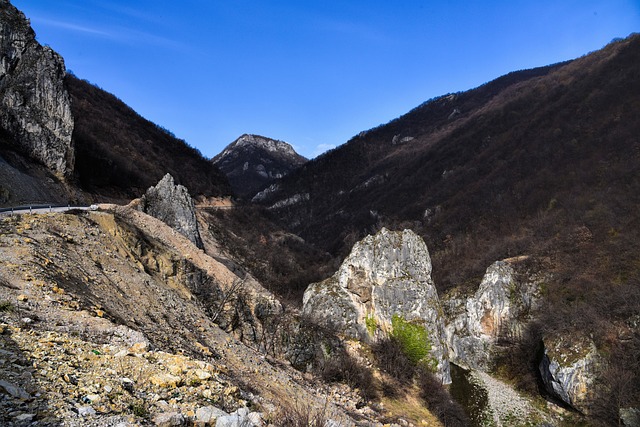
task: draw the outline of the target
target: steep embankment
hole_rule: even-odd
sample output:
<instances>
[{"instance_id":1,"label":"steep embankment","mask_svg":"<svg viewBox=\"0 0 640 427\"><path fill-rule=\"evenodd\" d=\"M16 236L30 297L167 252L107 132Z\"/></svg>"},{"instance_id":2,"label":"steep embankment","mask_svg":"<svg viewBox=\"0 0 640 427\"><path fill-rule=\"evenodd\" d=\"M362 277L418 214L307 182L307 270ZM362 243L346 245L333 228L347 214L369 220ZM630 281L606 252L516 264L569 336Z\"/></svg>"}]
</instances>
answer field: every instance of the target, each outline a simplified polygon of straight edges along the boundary
<instances>
[{"instance_id":1,"label":"steep embankment","mask_svg":"<svg viewBox=\"0 0 640 427\"><path fill-rule=\"evenodd\" d=\"M104 206L102 211L5 217L0 222L0 293L3 339L13 361L24 364L26 373L20 375L5 361L0 366L8 384L2 383L3 423L16 422L18 415L65 425L102 425L110 419L129 419L137 422L174 412L193 420L197 409L214 405L230 411L246 403L272 417L288 402L303 405L307 411L325 412L327 416L347 425L353 423L341 408L325 401L322 395L331 391L318 392L299 373L280 364L267 362L264 355L248 347L233 336L258 344L263 331L260 318L281 311L279 303L248 275L237 288L239 277L161 221L129 208ZM65 399L60 399L59 390L65 390Z\"/></svg>"}]
</instances>

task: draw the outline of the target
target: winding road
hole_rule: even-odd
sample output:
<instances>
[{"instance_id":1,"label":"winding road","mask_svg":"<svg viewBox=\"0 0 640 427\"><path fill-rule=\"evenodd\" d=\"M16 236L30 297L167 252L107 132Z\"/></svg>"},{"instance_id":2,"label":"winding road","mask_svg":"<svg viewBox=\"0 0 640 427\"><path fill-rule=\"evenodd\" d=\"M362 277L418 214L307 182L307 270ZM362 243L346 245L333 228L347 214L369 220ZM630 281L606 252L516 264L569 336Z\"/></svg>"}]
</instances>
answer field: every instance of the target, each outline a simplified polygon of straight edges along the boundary
<instances>
[{"instance_id":1,"label":"winding road","mask_svg":"<svg viewBox=\"0 0 640 427\"><path fill-rule=\"evenodd\" d=\"M97 209L97 205L85 206L69 206L40 204L38 205L9 207L7 208L0 208L0 216L18 214L35 214L56 213L65 212L73 209L84 210L93 210Z\"/></svg>"}]
</instances>

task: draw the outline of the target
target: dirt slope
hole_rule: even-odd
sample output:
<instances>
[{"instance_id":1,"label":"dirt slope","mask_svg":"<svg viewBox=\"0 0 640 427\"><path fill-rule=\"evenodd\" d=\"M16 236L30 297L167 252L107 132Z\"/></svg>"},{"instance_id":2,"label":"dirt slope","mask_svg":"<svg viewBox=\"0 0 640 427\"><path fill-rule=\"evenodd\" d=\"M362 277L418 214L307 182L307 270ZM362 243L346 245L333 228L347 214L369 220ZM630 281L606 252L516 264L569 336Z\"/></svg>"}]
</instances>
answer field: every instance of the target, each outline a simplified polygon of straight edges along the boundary
<instances>
[{"instance_id":1,"label":"dirt slope","mask_svg":"<svg viewBox=\"0 0 640 427\"><path fill-rule=\"evenodd\" d=\"M29 396L14 396L0 389L3 407L9 408L5 420L32 413L32 419L75 425L81 407L90 406L96 413L90 413L83 422L90 425L109 425L110 421L126 419L135 424L145 424L155 416L168 410L163 401L188 418L200 407L213 404L231 410L246 403L268 414L287 402L299 402L321 412L325 406L331 418L346 426L354 423L347 410L366 418L346 391L340 392L341 400L329 388L315 384L285 364L269 359L236 339L259 333L259 325L246 313L234 313L237 307L222 307L223 314L235 318L243 314L242 324L229 335L211 320L212 300L235 282L237 276L163 223L137 211L113 206L104 206L102 211L64 214L26 215L3 218L0 222L0 292L3 348L7 348L15 364L5 363L7 353L0 354L0 378L25 391ZM278 310L278 302L254 280L247 276L242 289L251 300ZM149 378L167 373L179 377L173 385L171 379L157 385ZM123 391L123 377L132 379L134 392ZM193 380L195 369L207 370L206 380ZM122 391L122 396L110 396L104 386ZM69 393L65 398L55 391L58 386ZM31 368L13 369L16 362ZM98 396L96 404L87 395Z\"/></svg>"}]
</instances>

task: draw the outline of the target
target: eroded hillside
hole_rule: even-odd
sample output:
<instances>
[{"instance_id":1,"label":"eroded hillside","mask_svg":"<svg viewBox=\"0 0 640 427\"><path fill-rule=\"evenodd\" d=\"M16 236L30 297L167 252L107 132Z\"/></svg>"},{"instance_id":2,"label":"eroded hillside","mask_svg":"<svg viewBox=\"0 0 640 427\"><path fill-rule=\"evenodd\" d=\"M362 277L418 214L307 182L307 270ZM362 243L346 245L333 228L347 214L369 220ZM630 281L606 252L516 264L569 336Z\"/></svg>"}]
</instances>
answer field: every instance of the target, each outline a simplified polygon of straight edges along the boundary
<instances>
[{"instance_id":1,"label":"eroded hillside","mask_svg":"<svg viewBox=\"0 0 640 427\"><path fill-rule=\"evenodd\" d=\"M0 365L3 380L2 387L3 422L19 424L16 417L58 425L104 425L114 419L142 425L163 414L178 412L185 420L194 419L198 409L212 405L230 412L246 404L268 417L288 402L304 404L310 411L325 411L328 416L346 425L353 423L346 410L356 411L355 402L345 396L338 407L330 389L315 385L296 371L245 345L242 340L259 346L265 331L260 319L283 310L278 301L248 275L239 283L239 277L163 223L138 211L105 205L100 211L2 217L0 221L0 300L2 304L2 339L5 344Z\"/></svg>"}]
</instances>

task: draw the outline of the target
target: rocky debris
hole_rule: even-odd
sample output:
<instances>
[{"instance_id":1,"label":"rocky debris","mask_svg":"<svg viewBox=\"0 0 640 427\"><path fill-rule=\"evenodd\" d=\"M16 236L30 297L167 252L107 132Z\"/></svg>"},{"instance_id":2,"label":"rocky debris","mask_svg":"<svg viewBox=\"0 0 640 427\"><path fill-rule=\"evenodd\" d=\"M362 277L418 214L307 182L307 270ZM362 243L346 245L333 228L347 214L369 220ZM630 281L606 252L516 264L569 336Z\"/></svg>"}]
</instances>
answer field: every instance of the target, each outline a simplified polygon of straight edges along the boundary
<instances>
[{"instance_id":1,"label":"rocky debris","mask_svg":"<svg viewBox=\"0 0 640 427\"><path fill-rule=\"evenodd\" d=\"M621 408L619 412L620 412L620 419L625 427L640 427L640 408Z\"/></svg>"},{"instance_id":2,"label":"rocky debris","mask_svg":"<svg viewBox=\"0 0 640 427\"><path fill-rule=\"evenodd\" d=\"M575 335L571 336L544 338L544 355L539 365L540 372L547 391L553 396L570 406L584 413L588 413L593 393L593 387L602 359L595 345L590 339Z\"/></svg>"},{"instance_id":3,"label":"rocky debris","mask_svg":"<svg viewBox=\"0 0 640 427\"><path fill-rule=\"evenodd\" d=\"M244 134L226 148L211 160L227 177L235 193L241 197L250 197L276 179L281 178L306 162L308 160L294 151L292 146L285 142L256 135Z\"/></svg>"},{"instance_id":4,"label":"rocky debris","mask_svg":"<svg viewBox=\"0 0 640 427\"><path fill-rule=\"evenodd\" d=\"M157 413L179 412L190 423L200 407L215 406L229 414L243 406L269 414L286 402L301 402L313 412L323 408L341 425L352 426L354 415L375 425L379 414L361 406L357 392L339 387L315 384L306 376L280 361L245 345L239 338L255 347L262 336L259 317L273 315L277 320L282 308L274 297L247 274L237 299L231 298L223 310L228 334L211 320L210 309L217 310L219 293L230 290L238 276L161 221L131 208L101 205L100 210L65 214L17 215L0 219L0 327L7 341L0 348L19 356L0 357L0 379L26 391L32 397L25 402L0 391L0 425L17 426L15 416L33 413L39 425L100 426L148 425ZM150 377L178 376L180 381L152 384ZM79 408L91 406L97 415L79 416ZM18 295L28 296L19 302ZM22 318L32 319L28 325Z\"/></svg>"},{"instance_id":5,"label":"rocky debris","mask_svg":"<svg viewBox=\"0 0 640 427\"><path fill-rule=\"evenodd\" d=\"M515 425L547 425L543 423L549 421L545 415L534 407L531 402L522 396L509 385L496 379L484 372L480 371L470 371L470 380L487 391L487 406L484 415L486 421L486 425L491 425L509 427Z\"/></svg>"},{"instance_id":6,"label":"rocky debris","mask_svg":"<svg viewBox=\"0 0 640 427\"><path fill-rule=\"evenodd\" d=\"M158 184L154 187L150 187L140 201L139 206L140 210L154 217L159 219L186 237L198 247L202 249L203 245L198 226L195 213L195 205L185 186L174 184L174 179L170 174L166 174Z\"/></svg>"},{"instance_id":7,"label":"rocky debris","mask_svg":"<svg viewBox=\"0 0 640 427\"><path fill-rule=\"evenodd\" d=\"M375 235L370 235L357 243L334 275L322 282L311 284L304 293L303 312L349 336L367 341L391 331L394 315L425 328L431 349L429 355L436 366L436 370L445 384L451 381L444 328L444 319L436 289L431 278L431 260L426 245L420 237L410 230L395 232L384 228Z\"/></svg>"},{"instance_id":8,"label":"rocky debris","mask_svg":"<svg viewBox=\"0 0 640 427\"><path fill-rule=\"evenodd\" d=\"M71 112L69 95L64 85L65 66L62 58L50 48L41 46L35 39L35 34L24 15L6 0L2 0L0 16L0 105L0 126L11 136L14 143L20 151L43 164L59 177L70 177L74 168L74 149L72 145L72 134L74 127L74 121Z\"/></svg>"},{"instance_id":9,"label":"rocky debris","mask_svg":"<svg viewBox=\"0 0 640 427\"><path fill-rule=\"evenodd\" d=\"M536 306L540 299L540 280L533 278L527 281L517 281L515 271L511 263L506 261L497 261L488 268L476 293L467 298L450 295L442 301L447 318L446 331L450 360L462 366L483 370L490 370L497 343L502 339L511 339L520 337Z\"/></svg>"},{"instance_id":10,"label":"rocky debris","mask_svg":"<svg viewBox=\"0 0 640 427\"><path fill-rule=\"evenodd\" d=\"M178 412L170 412L168 413L161 413L156 415L153 419L154 424L158 427L177 427L185 425L185 416Z\"/></svg>"},{"instance_id":11,"label":"rocky debris","mask_svg":"<svg viewBox=\"0 0 640 427\"><path fill-rule=\"evenodd\" d=\"M27 392L20 388L4 380L0 380L0 392L4 393L12 397L19 399L25 400L31 397ZM11 355L10 351L5 353L6 354Z\"/></svg>"},{"instance_id":12,"label":"rocky debris","mask_svg":"<svg viewBox=\"0 0 640 427\"><path fill-rule=\"evenodd\" d=\"M262 425L262 415L257 412L251 412L247 407L243 407L230 414L217 416L215 426L218 427L257 427Z\"/></svg>"},{"instance_id":13,"label":"rocky debris","mask_svg":"<svg viewBox=\"0 0 640 427\"><path fill-rule=\"evenodd\" d=\"M198 409L195 414L195 418L196 420L195 425L199 427L203 427L208 425L212 425L219 417L228 416L229 414L218 408L214 406L205 406Z\"/></svg>"},{"instance_id":14,"label":"rocky debris","mask_svg":"<svg viewBox=\"0 0 640 427\"><path fill-rule=\"evenodd\" d=\"M100 420L114 416L123 417L136 426L150 418L158 425L174 426L185 425L188 420L195 421L202 408L212 408L211 403L216 401L220 406L231 408L244 405L238 390L226 378L227 367L159 351L146 351L132 355L137 350L107 344L99 345L64 334L46 331L27 330L9 325L10 333L0 336L3 350L0 356L0 371L21 386L4 381L0 381L0 414L0 418L7 426L16 425L28 418L47 425L60 421L64 425L72 425L73 421L83 417L91 425L103 425ZM168 382L157 382L152 379L165 376L173 379ZM226 413L218 408L204 412L218 415ZM208 372L207 379L202 380L200 372Z\"/></svg>"}]
</instances>

